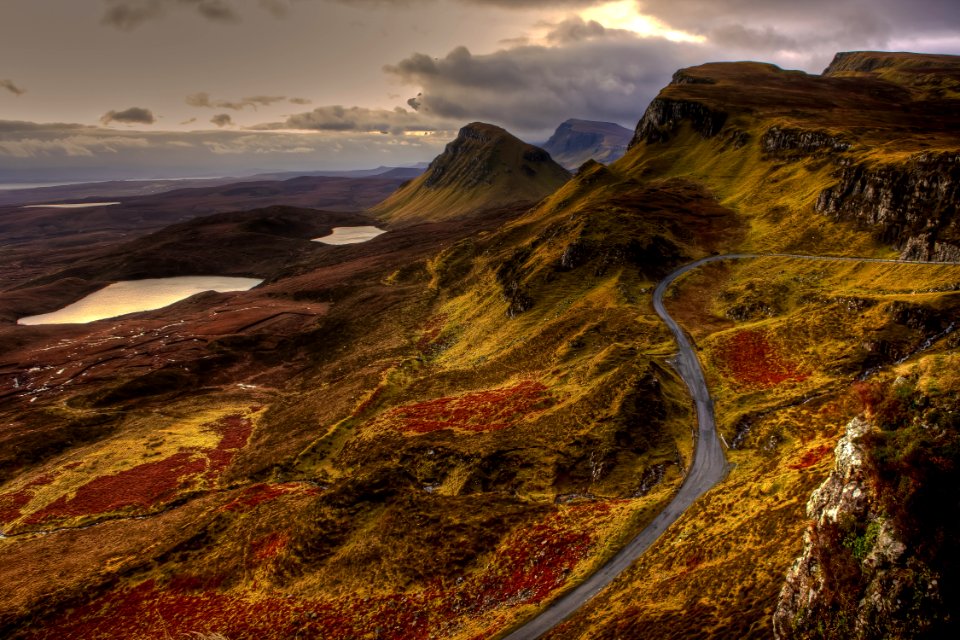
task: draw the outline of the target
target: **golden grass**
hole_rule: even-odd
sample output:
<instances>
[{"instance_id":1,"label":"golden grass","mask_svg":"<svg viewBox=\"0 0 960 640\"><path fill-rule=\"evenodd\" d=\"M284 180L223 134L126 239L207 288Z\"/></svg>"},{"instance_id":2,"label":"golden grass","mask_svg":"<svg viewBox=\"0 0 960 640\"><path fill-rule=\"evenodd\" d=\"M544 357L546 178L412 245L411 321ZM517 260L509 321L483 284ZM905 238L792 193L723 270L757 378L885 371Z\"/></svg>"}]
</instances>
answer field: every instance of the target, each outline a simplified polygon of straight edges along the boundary
<instances>
[{"instance_id":1,"label":"golden grass","mask_svg":"<svg viewBox=\"0 0 960 640\"><path fill-rule=\"evenodd\" d=\"M717 422L728 443L743 429L738 449L726 452L733 467L728 479L695 504L645 556L575 617L550 634L550 639L643 637L654 627L663 638L717 637L766 638L771 636L771 615L786 571L800 550L806 520L805 505L812 491L832 469L834 445L857 408L848 391L858 369L845 366L868 337L895 324L887 305L898 300L936 306L946 303L956 288L959 269L944 265L919 265L828 263L772 258L762 258L708 266L677 282L667 305L680 322L692 327L716 404ZM768 331L772 345L800 363L811 374L803 381L786 381L767 388L745 387L717 366L718 347L729 335L746 330ZM960 384L956 371L957 354L941 341L928 352L894 368L896 374L917 377L919 389L949 394ZM759 295L775 312L758 319L737 322L727 314L747 293ZM913 340L922 342L923 333L915 330ZM869 301L861 309L856 300Z\"/></svg>"}]
</instances>

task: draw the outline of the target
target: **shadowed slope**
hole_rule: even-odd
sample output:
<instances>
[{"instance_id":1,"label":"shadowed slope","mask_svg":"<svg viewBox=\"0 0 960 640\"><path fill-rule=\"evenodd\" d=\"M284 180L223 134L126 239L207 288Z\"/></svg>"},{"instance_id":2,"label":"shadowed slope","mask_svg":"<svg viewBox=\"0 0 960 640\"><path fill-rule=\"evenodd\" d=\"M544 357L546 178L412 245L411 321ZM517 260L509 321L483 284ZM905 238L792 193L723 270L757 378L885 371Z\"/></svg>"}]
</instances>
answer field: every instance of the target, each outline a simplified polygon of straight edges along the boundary
<instances>
[{"instance_id":1,"label":"shadowed slope","mask_svg":"<svg viewBox=\"0 0 960 640\"><path fill-rule=\"evenodd\" d=\"M544 150L525 143L498 127L482 123L473 123L464 127L459 134L433 162L424 174L405 185L369 212L392 222L406 222L414 220L446 220L472 212L525 203L534 203L553 192L569 178L569 173L550 158Z\"/></svg>"}]
</instances>

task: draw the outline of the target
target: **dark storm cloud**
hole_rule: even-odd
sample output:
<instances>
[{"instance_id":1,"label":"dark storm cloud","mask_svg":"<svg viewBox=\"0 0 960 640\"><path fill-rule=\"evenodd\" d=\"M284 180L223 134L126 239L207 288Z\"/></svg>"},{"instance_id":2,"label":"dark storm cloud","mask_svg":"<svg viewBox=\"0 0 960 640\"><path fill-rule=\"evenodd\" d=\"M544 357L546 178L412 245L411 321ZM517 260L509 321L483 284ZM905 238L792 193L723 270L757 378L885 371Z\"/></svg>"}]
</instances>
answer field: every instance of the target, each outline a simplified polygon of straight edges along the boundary
<instances>
[{"instance_id":1,"label":"dark storm cloud","mask_svg":"<svg viewBox=\"0 0 960 640\"><path fill-rule=\"evenodd\" d=\"M415 54L393 65L386 66L385 71L404 83L418 88L422 93L416 98L421 115L452 119L493 121L515 131L543 131L570 117L584 117L634 124L649 102L666 83L677 68L704 61L706 52L659 39L621 38L600 38L573 43L563 47L526 46L475 56L461 46L439 60L424 54Z\"/></svg>"},{"instance_id":2,"label":"dark storm cloud","mask_svg":"<svg viewBox=\"0 0 960 640\"><path fill-rule=\"evenodd\" d=\"M0 88L4 89L12 93L17 96L23 95L26 91L17 85L12 81L8 79L0 80Z\"/></svg>"},{"instance_id":3,"label":"dark storm cloud","mask_svg":"<svg viewBox=\"0 0 960 640\"><path fill-rule=\"evenodd\" d=\"M225 23L238 22L239 16L235 10L231 0L104 0L107 4L101 23L124 30L131 30L150 20L164 16L171 9L188 9L205 18L212 21Z\"/></svg>"},{"instance_id":4,"label":"dark storm cloud","mask_svg":"<svg viewBox=\"0 0 960 640\"><path fill-rule=\"evenodd\" d=\"M207 92L200 92L186 96L185 103L193 107L237 110L242 110L249 107L255 110L260 106L268 106L280 102L287 101L293 104L301 105L310 104L311 101L303 98L289 98L285 96L266 96L262 95L246 97L236 101L226 100L212 100Z\"/></svg>"},{"instance_id":5,"label":"dark storm cloud","mask_svg":"<svg viewBox=\"0 0 960 640\"><path fill-rule=\"evenodd\" d=\"M455 124L442 122L442 119L425 117L413 111L408 111L399 107L392 110L333 105L320 107L308 112L289 116L284 122L263 124L252 128L261 130L280 129L292 129L318 131L359 132L373 132L399 134L410 132L429 132L444 128L453 128Z\"/></svg>"},{"instance_id":6,"label":"dark storm cloud","mask_svg":"<svg viewBox=\"0 0 960 640\"><path fill-rule=\"evenodd\" d=\"M212 117L210 121L212 123L218 127L223 127L232 125L233 123L232 119L230 115L225 113L223 114L218 114Z\"/></svg>"},{"instance_id":7,"label":"dark storm cloud","mask_svg":"<svg viewBox=\"0 0 960 640\"><path fill-rule=\"evenodd\" d=\"M107 125L116 122L127 124L154 124L156 120L155 115L148 109L137 107L133 107L120 111L111 110L104 114L100 120L102 124Z\"/></svg>"}]
</instances>

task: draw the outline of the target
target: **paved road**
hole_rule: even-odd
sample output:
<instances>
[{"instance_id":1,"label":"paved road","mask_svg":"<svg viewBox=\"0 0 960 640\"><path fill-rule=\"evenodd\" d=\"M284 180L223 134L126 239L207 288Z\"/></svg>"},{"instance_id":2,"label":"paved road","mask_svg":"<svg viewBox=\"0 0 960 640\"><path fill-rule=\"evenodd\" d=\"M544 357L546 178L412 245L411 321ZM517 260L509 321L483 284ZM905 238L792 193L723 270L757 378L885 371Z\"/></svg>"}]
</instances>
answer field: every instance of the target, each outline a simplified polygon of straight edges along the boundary
<instances>
[{"instance_id":1,"label":"paved road","mask_svg":"<svg viewBox=\"0 0 960 640\"><path fill-rule=\"evenodd\" d=\"M728 257L724 256L713 256L684 266L672 273L659 283L653 295L654 309L672 331L678 344L679 352L673 363L685 382L695 402L699 429L695 457L680 489L673 499L655 519L599 570L536 617L505 637L504 640L534 640L560 623L610 583L637 558L699 497L719 482L726 474L727 465L715 427L713 405L699 362L689 340L677 323L666 311L663 304L663 295L672 282L683 274L707 262Z\"/></svg>"},{"instance_id":2,"label":"paved road","mask_svg":"<svg viewBox=\"0 0 960 640\"><path fill-rule=\"evenodd\" d=\"M535 640L563 621L608 585L652 545L679 516L701 496L722 480L726 474L727 464L715 427L713 405L700 364L689 340L679 325L667 312L663 303L664 293L678 277L707 263L726 260L773 257L827 261L869 262L903 264L960 265L958 262L933 262L868 258L820 256L797 254L724 254L704 258L680 267L660 282L654 292L653 305L656 312L674 334L678 347L678 354L672 363L685 382L695 403L698 423L698 434L695 457L680 489L673 499L655 519L600 569L537 616L502 639L505 640Z\"/></svg>"}]
</instances>

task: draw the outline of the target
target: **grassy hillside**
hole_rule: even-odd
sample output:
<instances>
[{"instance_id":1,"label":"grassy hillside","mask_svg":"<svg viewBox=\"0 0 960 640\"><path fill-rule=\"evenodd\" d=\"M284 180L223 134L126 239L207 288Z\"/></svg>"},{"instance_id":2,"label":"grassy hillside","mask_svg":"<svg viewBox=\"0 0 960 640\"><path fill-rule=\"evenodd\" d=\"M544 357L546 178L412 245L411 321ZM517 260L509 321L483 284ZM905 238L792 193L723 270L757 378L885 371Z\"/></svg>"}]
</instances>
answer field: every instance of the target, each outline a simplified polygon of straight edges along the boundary
<instances>
[{"instance_id":1,"label":"grassy hillside","mask_svg":"<svg viewBox=\"0 0 960 640\"><path fill-rule=\"evenodd\" d=\"M456 139L433 161L424 174L406 184L383 202L371 209L370 213L394 224L418 220L445 220L472 213L520 204L533 204L554 191L569 178L569 173L553 161L545 151L521 141L499 127L482 123L473 123L463 128Z\"/></svg>"}]
</instances>

